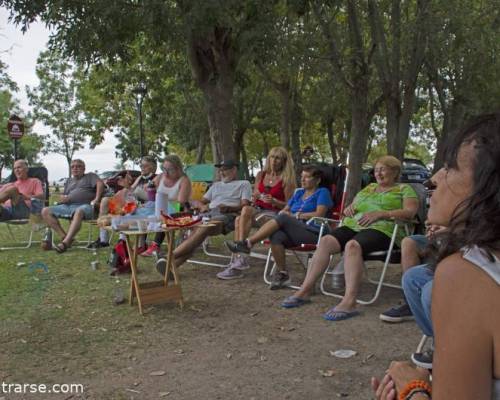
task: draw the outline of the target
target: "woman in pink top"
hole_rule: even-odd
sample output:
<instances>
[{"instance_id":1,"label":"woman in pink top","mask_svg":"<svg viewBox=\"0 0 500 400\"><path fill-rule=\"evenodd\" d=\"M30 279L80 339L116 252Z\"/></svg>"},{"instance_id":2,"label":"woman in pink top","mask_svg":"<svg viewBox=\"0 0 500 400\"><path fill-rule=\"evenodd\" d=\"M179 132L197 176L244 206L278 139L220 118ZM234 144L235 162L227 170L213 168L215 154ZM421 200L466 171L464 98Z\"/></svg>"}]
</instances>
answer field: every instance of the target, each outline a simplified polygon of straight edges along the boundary
<instances>
[{"instance_id":1,"label":"woman in pink top","mask_svg":"<svg viewBox=\"0 0 500 400\"><path fill-rule=\"evenodd\" d=\"M243 207L241 214L235 221L235 229L234 240L237 241L247 237L252 227L261 225L268 220L267 216L271 216L275 215L287 205L287 201L293 194L296 187L296 179L293 162L291 156L284 147L274 147L270 151L265 163L264 169L257 174L254 187L253 198L253 205ZM232 258L230 263L225 270L217 274L217 278L227 280L243 277L242 270L249 268L246 258L240 254L236 254Z\"/></svg>"}]
</instances>

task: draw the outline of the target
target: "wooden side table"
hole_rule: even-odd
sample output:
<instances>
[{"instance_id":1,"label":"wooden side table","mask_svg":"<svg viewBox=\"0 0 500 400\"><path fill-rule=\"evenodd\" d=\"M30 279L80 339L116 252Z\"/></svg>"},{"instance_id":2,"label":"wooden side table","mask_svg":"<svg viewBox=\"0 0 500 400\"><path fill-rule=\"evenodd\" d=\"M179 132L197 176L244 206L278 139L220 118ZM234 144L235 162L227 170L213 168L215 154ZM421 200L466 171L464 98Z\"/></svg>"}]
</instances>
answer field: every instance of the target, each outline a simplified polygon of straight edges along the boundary
<instances>
[{"instance_id":1,"label":"wooden side table","mask_svg":"<svg viewBox=\"0 0 500 400\"><path fill-rule=\"evenodd\" d=\"M151 304L158 304L170 301L177 301L182 310L183 304L183 300L180 282L175 266L173 264L173 254L176 232L183 230L178 228L167 228L160 231L166 233L167 257L167 265L163 279L158 281L144 282L139 282L137 276L137 253L139 236L154 232L148 232L133 230L120 231L125 235L126 243L130 259L131 269L131 278L130 287L129 304L133 305L135 298L142 316L143 312L143 306Z\"/></svg>"}]
</instances>

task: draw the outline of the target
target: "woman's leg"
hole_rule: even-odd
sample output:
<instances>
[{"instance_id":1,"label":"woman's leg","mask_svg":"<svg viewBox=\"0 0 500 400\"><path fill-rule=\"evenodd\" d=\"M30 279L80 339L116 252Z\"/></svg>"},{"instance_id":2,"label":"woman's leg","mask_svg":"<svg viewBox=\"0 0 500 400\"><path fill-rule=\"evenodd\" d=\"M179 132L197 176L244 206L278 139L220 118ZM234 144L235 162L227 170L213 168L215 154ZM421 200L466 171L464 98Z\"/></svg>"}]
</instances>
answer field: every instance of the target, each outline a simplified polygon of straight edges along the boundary
<instances>
[{"instance_id":1,"label":"woman's leg","mask_svg":"<svg viewBox=\"0 0 500 400\"><path fill-rule=\"evenodd\" d=\"M306 276L299 290L293 295L302 298L306 298L310 296L310 294L314 288L316 282L321 276L327 268L330 261L330 255L341 252L341 245L335 237L331 235L326 235L321 238L318 247L315 252L312 259L311 264L307 271Z\"/></svg>"},{"instance_id":2,"label":"woman's leg","mask_svg":"<svg viewBox=\"0 0 500 400\"><path fill-rule=\"evenodd\" d=\"M280 226L277 220L273 219L264 224L260 229L247 239L252 246L256 243L267 238L280 229Z\"/></svg>"},{"instance_id":3,"label":"woman's leg","mask_svg":"<svg viewBox=\"0 0 500 400\"><path fill-rule=\"evenodd\" d=\"M346 287L345 294L342 300L334 309L338 311L351 311L356 308L356 300L363 273L363 252L360 244L355 240L351 240L345 245L344 259Z\"/></svg>"},{"instance_id":4,"label":"woman's leg","mask_svg":"<svg viewBox=\"0 0 500 400\"><path fill-rule=\"evenodd\" d=\"M244 206L239 217L238 216L235 229L235 240L242 240L248 237L249 234L252 227L253 219L256 212L255 208L251 206Z\"/></svg>"}]
</instances>

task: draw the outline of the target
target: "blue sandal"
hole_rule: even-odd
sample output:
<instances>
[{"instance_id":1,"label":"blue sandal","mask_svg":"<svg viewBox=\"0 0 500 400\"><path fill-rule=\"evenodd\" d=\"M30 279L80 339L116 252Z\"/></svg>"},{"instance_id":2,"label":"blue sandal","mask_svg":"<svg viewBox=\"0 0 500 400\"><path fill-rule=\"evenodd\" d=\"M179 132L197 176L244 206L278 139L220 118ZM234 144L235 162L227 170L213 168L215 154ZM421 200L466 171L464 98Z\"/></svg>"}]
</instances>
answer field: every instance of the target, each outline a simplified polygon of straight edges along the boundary
<instances>
[{"instance_id":1,"label":"blue sandal","mask_svg":"<svg viewBox=\"0 0 500 400\"><path fill-rule=\"evenodd\" d=\"M295 296L294 297L293 295L288 297L281 303L281 307L286 308L295 308L300 307L306 304L311 302L311 300L310 299L306 299Z\"/></svg>"},{"instance_id":2,"label":"blue sandal","mask_svg":"<svg viewBox=\"0 0 500 400\"><path fill-rule=\"evenodd\" d=\"M323 317L325 320L332 321L340 321L349 319L357 316L360 315L360 312L355 310L353 311L348 311L336 310L334 306L324 314Z\"/></svg>"}]
</instances>

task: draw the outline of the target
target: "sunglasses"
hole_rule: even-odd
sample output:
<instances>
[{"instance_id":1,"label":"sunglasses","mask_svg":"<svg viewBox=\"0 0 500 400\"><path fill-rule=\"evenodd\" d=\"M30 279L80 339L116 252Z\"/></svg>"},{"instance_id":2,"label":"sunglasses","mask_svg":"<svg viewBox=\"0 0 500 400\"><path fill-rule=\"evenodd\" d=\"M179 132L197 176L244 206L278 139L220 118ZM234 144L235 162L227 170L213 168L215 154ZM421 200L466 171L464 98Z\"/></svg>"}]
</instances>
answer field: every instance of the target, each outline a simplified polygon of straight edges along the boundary
<instances>
[{"instance_id":1,"label":"sunglasses","mask_svg":"<svg viewBox=\"0 0 500 400\"><path fill-rule=\"evenodd\" d=\"M174 173L176 170L176 168L174 167L167 168L162 166L161 169L164 173L169 173L167 174Z\"/></svg>"}]
</instances>

